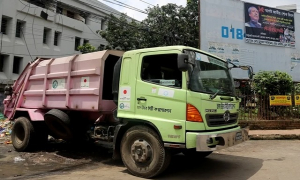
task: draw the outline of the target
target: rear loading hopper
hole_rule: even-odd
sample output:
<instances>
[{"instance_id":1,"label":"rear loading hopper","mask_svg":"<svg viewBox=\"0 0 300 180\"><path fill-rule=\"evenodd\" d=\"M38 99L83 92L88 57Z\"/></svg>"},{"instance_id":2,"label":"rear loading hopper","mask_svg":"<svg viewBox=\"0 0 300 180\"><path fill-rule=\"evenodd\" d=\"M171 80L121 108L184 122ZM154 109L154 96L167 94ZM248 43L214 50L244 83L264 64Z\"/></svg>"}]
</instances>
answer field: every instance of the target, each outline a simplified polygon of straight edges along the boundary
<instances>
[{"instance_id":1,"label":"rear loading hopper","mask_svg":"<svg viewBox=\"0 0 300 180\"><path fill-rule=\"evenodd\" d=\"M38 59L25 68L25 69L13 86L13 93L11 98L6 99L5 105L13 108L6 108L5 115L11 119L18 108L35 109L55 109L68 110L85 111L104 112L111 111L117 107L113 101L112 90L113 69L115 64L124 53L121 51L112 51L110 50L91 53L46 60ZM12 105L16 102L16 106Z\"/></svg>"}]
</instances>

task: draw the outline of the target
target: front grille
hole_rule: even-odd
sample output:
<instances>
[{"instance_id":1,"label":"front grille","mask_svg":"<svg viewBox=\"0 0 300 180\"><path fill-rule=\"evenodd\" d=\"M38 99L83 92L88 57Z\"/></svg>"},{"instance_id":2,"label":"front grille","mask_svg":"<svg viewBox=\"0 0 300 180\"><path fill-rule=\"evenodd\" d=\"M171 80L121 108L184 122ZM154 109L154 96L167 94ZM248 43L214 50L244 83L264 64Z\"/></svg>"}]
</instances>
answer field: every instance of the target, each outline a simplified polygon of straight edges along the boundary
<instances>
[{"instance_id":1,"label":"front grille","mask_svg":"<svg viewBox=\"0 0 300 180\"><path fill-rule=\"evenodd\" d=\"M223 114L210 114L206 115L207 126L208 125L210 127L214 127L228 125L234 124L236 123L238 118L238 114L237 113L235 114L230 114L230 119L229 121L225 121L223 117Z\"/></svg>"}]
</instances>

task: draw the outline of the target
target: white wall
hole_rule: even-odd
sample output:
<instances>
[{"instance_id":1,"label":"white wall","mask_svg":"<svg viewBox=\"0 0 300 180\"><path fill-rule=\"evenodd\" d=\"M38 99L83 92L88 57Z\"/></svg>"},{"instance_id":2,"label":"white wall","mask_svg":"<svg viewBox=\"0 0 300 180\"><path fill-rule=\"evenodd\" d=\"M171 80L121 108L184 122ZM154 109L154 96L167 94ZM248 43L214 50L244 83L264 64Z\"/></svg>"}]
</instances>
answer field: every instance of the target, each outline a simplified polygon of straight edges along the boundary
<instances>
[{"instance_id":1,"label":"white wall","mask_svg":"<svg viewBox=\"0 0 300 180\"><path fill-rule=\"evenodd\" d=\"M101 29L101 23L92 22L87 25L80 21L58 14L53 13L50 11L46 11L49 15L47 20L45 20L40 17L40 12L44 9L31 4L29 8L23 5L28 3L22 0L23 4L18 0L0 0L0 25L1 23L2 15L12 18L8 27L8 35L4 35L2 41L2 54L6 54L10 56L4 73L0 74L0 83L6 83L7 80L15 80L20 75L12 73L14 55L16 56L23 57L22 70L31 59L26 46L27 43L29 51L33 59L37 57L56 57L67 56L80 53L80 52L74 50L75 46L75 37L81 37L81 45L86 38L93 46L97 47L101 44L106 45L106 41L94 32ZM87 11L91 11L102 16L107 15L104 13L80 3L80 1L70 0L62 1L74 7L79 7ZM15 35L17 19L25 21L24 34L26 42L25 44L24 38L16 38ZM43 44L43 33L44 27L51 29L47 44ZM59 46L54 46L54 34L56 30L62 33Z\"/></svg>"},{"instance_id":2,"label":"white wall","mask_svg":"<svg viewBox=\"0 0 300 180\"><path fill-rule=\"evenodd\" d=\"M244 23L245 25L244 14L244 3L238 0L201 0L201 50L210 51L208 46L213 45L217 47L224 47L225 52L217 51L212 53L217 55L225 59L229 57L230 59L238 58L240 64L253 66L255 72L262 70L278 70L286 72L292 75L294 81L300 81L300 64L296 64L292 64L291 59L292 53L300 53L300 14L295 14L295 30L296 44L295 48L288 48L254 44L246 43L244 37L242 40L229 38L222 38L222 25L230 28L241 29L245 32ZM247 78L247 73L233 72L234 77L239 78ZM237 48L241 51L237 54L234 54L232 50L233 48ZM292 69L293 65L297 66Z\"/></svg>"}]
</instances>

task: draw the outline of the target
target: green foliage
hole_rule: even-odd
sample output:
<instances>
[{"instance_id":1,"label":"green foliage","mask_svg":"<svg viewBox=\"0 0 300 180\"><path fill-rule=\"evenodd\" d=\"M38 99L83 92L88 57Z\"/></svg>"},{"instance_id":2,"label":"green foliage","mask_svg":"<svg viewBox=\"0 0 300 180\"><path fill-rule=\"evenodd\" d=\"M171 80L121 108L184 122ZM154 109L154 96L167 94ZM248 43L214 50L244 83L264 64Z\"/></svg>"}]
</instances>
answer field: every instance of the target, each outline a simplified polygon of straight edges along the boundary
<instances>
[{"instance_id":1,"label":"green foliage","mask_svg":"<svg viewBox=\"0 0 300 180\"><path fill-rule=\"evenodd\" d=\"M114 49L118 47L123 50L128 50L161 46L174 45L185 45L198 48L199 39L198 38L199 34L198 9L198 0L189 0L186 7L178 6L175 4L169 4L159 7L160 6L149 7L146 11L148 14L147 18L141 22L129 21L127 16L123 14L118 18L112 15L108 19L108 28L104 31L99 32L104 39L110 44L105 48L110 49Z\"/></svg>"},{"instance_id":2,"label":"green foliage","mask_svg":"<svg viewBox=\"0 0 300 180\"><path fill-rule=\"evenodd\" d=\"M295 94L300 94L300 83L296 83L298 84L295 84Z\"/></svg>"},{"instance_id":3,"label":"green foliage","mask_svg":"<svg viewBox=\"0 0 300 180\"><path fill-rule=\"evenodd\" d=\"M126 14L122 14L120 18L115 17L114 15L110 15L110 17L108 23L108 28L104 31L100 31L100 34L104 39L105 37L106 41L110 44L105 48L108 49L114 49L119 48L126 51L129 50L136 49L141 47L140 43L141 39L141 33L140 29L142 28L140 24L139 24L135 21L128 22Z\"/></svg>"},{"instance_id":4,"label":"green foliage","mask_svg":"<svg viewBox=\"0 0 300 180\"><path fill-rule=\"evenodd\" d=\"M84 44L82 46L78 46L78 50L83 53L83 54L92 52L96 51L96 48L90 44L88 43Z\"/></svg>"},{"instance_id":5,"label":"green foliage","mask_svg":"<svg viewBox=\"0 0 300 180\"><path fill-rule=\"evenodd\" d=\"M276 71L262 71L260 72L254 76L254 88L256 93L262 95L269 95L267 94L274 95L284 95L291 94L293 85L292 78L290 75L284 72Z\"/></svg>"}]
</instances>

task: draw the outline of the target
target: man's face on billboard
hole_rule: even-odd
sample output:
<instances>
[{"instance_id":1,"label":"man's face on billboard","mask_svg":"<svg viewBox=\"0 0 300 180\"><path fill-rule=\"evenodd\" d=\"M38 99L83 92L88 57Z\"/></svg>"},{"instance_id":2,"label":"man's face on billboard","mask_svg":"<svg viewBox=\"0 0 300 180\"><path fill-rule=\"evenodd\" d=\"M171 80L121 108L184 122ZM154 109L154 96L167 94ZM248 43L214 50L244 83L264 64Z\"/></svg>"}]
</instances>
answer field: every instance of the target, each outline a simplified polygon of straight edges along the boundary
<instances>
[{"instance_id":1,"label":"man's face on billboard","mask_svg":"<svg viewBox=\"0 0 300 180\"><path fill-rule=\"evenodd\" d=\"M250 11L249 15L251 19L252 20L257 22L259 19L259 13L257 9L253 7L252 7Z\"/></svg>"}]
</instances>

